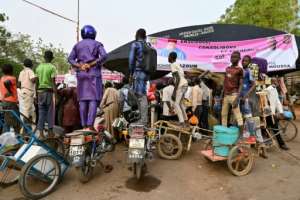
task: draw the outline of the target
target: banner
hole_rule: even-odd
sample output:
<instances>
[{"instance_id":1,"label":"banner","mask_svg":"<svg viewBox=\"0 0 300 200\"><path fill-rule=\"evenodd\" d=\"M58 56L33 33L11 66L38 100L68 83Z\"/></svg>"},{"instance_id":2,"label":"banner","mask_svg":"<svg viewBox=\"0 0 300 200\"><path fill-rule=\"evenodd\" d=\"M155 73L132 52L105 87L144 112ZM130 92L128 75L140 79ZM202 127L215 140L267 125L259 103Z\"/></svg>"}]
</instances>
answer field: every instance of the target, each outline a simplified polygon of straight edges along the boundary
<instances>
[{"instance_id":1,"label":"banner","mask_svg":"<svg viewBox=\"0 0 300 200\"><path fill-rule=\"evenodd\" d=\"M297 68L295 64L298 57L298 50L295 38L295 36L290 34L283 34L270 37L249 40L237 41L216 42L204 41L195 41L179 40L167 38L163 38L149 37L149 41L153 47L157 50L158 56L158 70L170 71L170 65L168 62L168 56L170 52L177 52L177 62L186 70L197 68L214 72L225 72L226 67L230 66L230 56L233 51L238 51L241 53L241 57L248 55L252 57L257 57L266 59L268 62L268 71L273 71L291 69Z\"/></svg>"}]
</instances>

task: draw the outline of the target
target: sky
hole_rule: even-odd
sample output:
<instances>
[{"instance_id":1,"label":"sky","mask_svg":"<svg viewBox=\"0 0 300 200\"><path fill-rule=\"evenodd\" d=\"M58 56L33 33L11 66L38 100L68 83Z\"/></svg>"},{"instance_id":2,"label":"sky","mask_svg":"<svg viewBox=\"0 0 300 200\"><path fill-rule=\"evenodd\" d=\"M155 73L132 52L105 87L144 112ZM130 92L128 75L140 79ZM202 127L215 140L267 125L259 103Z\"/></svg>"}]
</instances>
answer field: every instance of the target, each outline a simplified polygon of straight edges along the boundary
<instances>
[{"instance_id":1,"label":"sky","mask_svg":"<svg viewBox=\"0 0 300 200\"><path fill-rule=\"evenodd\" d=\"M134 39L135 32L139 28L145 28L148 34L159 32L165 30L186 26L212 23L216 21L235 0L153 0L111 0L107 1L101 0L80 0L80 26L87 24L93 25L97 31L97 39L103 43L108 52ZM19 32L31 35L34 40L42 38L45 43L52 43L57 46L61 45L68 53L76 42L76 25L68 21L66 21L25 3L21 0L0 0L0 13L4 12L9 16L9 20L5 24L8 30L14 33ZM77 0L29 0L33 2L72 19L77 19Z\"/></svg>"}]
</instances>

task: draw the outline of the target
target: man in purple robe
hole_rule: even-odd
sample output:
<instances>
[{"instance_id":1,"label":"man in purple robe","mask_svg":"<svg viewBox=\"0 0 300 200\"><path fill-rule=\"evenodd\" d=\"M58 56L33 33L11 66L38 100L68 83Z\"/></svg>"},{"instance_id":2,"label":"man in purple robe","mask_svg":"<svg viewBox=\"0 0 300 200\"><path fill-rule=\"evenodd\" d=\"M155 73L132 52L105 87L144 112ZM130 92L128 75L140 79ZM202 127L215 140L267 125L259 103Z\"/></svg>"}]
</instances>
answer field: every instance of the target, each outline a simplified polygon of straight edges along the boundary
<instances>
[{"instance_id":1,"label":"man in purple robe","mask_svg":"<svg viewBox=\"0 0 300 200\"><path fill-rule=\"evenodd\" d=\"M75 45L72 50L69 56L68 60L71 65L76 68L77 74L77 92L80 109L80 113L81 123L84 129L93 129L93 125L96 115L97 108L102 98L102 84L101 69L102 65L107 58L107 54L104 48L103 44L95 40L96 36L96 30L91 25L85 25L81 30L82 40Z\"/></svg>"}]
</instances>

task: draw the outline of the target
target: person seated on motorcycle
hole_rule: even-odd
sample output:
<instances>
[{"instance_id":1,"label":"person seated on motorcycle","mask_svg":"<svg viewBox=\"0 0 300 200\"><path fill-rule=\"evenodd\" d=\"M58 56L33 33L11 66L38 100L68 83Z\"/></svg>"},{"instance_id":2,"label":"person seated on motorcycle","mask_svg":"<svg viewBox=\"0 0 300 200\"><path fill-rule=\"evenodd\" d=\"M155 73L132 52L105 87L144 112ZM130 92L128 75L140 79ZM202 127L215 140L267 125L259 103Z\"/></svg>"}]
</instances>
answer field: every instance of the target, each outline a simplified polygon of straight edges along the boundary
<instances>
[{"instance_id":1,"label":"person seated on motorcycle","mask_svg":"<svg viewBox=\"0 0 300 200\"><path fill-rule=\"evenodd\" d=\"M137 98L133 96L134 95L134 91L133 93L129 84L129 79L125 76L123 79L123 86L120 90L119 98L120 104L120 110L121 116L123 116L126 120L126 121L130 123L138 121L140 118L140 113L138 107L138 102ZM131 97L128 96L130 96L131 94ZM135 101L137 102L132 102Z\"/></svg>"}]
</instances>

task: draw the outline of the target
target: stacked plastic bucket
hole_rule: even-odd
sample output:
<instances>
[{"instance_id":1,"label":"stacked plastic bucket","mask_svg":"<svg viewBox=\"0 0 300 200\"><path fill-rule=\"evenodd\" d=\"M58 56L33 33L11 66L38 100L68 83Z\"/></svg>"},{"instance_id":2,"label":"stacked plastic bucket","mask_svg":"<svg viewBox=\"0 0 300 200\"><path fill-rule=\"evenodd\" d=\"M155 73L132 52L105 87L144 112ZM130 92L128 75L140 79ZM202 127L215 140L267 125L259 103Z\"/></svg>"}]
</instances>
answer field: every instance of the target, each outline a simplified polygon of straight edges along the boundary
<instances>
[{"instance_id":1,"label":"stacked plastic bucket","mask_svg":"<svg viewBox=\"0 0 300 200\"><path fill-rule=\"evenodd\" d=\"M213 140L213 144L214 152L216 155L225 157L228 156L230 148L229 147L234 144L235 144L239 136L239 129L236 127L230 127L228 128L220 125L216 125L213 129L214 133Z\"/></svg>"}]
</instances>

